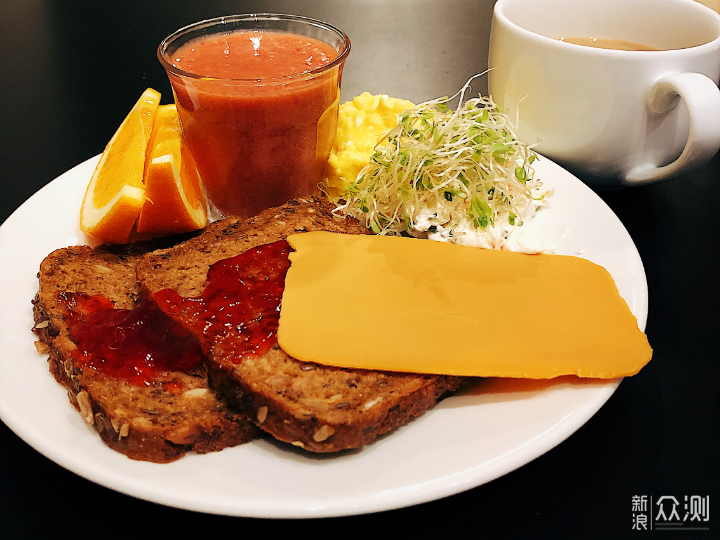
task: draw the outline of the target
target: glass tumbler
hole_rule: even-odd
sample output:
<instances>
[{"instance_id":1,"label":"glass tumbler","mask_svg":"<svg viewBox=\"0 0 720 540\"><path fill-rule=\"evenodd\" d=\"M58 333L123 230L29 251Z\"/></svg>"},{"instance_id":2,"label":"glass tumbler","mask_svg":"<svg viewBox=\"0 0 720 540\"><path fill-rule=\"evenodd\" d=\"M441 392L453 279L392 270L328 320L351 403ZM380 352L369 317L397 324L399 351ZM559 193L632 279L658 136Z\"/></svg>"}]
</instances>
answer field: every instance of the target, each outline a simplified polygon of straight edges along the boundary
<instances>
[{"instance_id":1,"label":"glass tumbler","mask_svg":"<svg viewBox=\"0 0 720 540\"><path fill-rule=\"evenodd\" d=\"M298 197L316 195L336 130L343 65L350 51L350 40L343 32L324 22L297 16L274 14L251 14L223 17L199 22L178 30L161 42L157 53L172 86L185 141L198 167L215 217L234 215L245 218ZM303 71L302 66L267 76L245 76L241 78L213 77L215 60L222 64L224 57L196 63L190 71L179 68L178 53L202 45L204 41L221 39L238 32L250 33L258 38L270 33L292 34L300 45L316 40L328 45L335 56L326 65Z\"/></svg>"}]
</instances>

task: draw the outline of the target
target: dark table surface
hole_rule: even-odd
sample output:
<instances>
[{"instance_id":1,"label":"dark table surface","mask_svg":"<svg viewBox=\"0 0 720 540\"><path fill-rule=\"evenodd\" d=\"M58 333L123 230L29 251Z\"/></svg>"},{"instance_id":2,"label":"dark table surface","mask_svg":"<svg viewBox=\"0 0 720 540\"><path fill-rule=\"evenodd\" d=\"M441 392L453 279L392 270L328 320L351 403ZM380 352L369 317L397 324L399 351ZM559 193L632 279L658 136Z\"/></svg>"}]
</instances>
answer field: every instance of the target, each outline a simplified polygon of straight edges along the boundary
<instances>
[{"instance_id":1,"label":"dark table surface","mask_svg":"<svg viewBox=\"0 0 720 540\"><path fill-rule=\"evenodd\" d=\"M65 532L74 538L177 537L261 534L313 534L331 538L380 536L470 538L618 538L676 534L667 531L632 531L632 496L710 496L711 506L718 500L719 431L718 340L720 204L720 156L687 177L644 187L599 193L628 229L646 268L649 291L649 314L646 331L655 353L652 361L638 376L625 380L604 407L567 441L527 465L492 482L442 500L372 515L308 521L243 519L194 513L138 500L94 484L67 471L42 456L0 422L0 538L43 538ZM154 87L170 97L170 87L154 53L158 43L175 29L198 20L231 13L282 12L321 18L343 29L351 37L353 49L344 74L343 101L367 90L417 101L454 93L471 75L485 70L493 0L378 0L256 1L58 2L34 0L4 0L0 5L0 187L0 223L34 193L66 170L99 153L145 87ZM682 531L685 538L714 536L720 527L714 508L710 513L710 532ZM475 90L487 91L485 80Z\"/></svg>"}]
</instances>

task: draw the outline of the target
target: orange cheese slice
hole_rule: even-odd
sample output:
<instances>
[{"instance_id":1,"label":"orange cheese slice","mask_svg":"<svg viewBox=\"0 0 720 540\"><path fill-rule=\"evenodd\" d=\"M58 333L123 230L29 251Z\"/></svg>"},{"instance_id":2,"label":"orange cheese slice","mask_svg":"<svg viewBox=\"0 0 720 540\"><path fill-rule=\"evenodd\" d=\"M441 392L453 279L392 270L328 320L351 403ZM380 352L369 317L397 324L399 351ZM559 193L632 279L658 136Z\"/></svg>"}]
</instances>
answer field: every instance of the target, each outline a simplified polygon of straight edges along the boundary
<instances>
[{"instance_id":1,"label":"orange cheese slice","mask_svg":"<svg viewBox=\"0 0 720 540\"><path fill-rule=\"evenodd\" d=\"M437 374L494 377L550 378L571 374L583 377L612 378L636 374L651 358L651 347L607 270L586 260L570 256L522 254L399 237L355 236L323 232L290 235L288 241L294 249L282 299L278 336L280 347L299 360L341 367Z\"/></svg>"}]
</instances>

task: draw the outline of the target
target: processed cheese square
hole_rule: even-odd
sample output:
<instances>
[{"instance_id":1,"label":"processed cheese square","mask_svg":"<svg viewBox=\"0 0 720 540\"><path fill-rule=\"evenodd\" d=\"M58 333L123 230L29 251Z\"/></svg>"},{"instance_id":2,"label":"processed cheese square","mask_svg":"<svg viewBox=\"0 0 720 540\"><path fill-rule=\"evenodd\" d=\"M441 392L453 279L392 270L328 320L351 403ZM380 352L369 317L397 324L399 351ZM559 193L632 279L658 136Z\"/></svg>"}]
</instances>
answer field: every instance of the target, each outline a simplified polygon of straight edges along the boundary
<instances>
[{"instance_id":1,"label":"processed cheese square","mask_svg":"<svg viewBox=\"0 0 720 540\"><path fill-rule=\"evenodd\" d=\"M609 273L602 267L578 257L555 255L531 255L400 237L310 232L287 237L293 250L281 306L278 343L288 354L303 361L341 367L421 373L492 377L550 378L571 374L582 377L613 378L636 374L650 359L653 351Z\"/></svg>"}]
</instances>

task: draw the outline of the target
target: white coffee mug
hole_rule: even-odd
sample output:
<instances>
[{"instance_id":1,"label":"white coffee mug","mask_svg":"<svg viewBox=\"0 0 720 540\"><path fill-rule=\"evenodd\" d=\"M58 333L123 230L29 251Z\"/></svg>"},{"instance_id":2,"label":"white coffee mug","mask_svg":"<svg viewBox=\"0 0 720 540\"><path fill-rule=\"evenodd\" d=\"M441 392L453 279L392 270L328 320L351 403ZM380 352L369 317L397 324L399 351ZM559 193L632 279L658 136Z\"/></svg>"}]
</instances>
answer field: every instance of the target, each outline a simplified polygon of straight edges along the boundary
<instances>
[{"instance_id":1,"label":"white coffee mug","mask_svg":"<svg viewBox=\"0 0 720 540\"><path fill-rule=\"evenodd\" d=\"M489 55L489 90L494 100L516 123L518 137L529 144L537 144L536 150L567 167L592 186L600 189L642 184L685 174L709 161L720 147L720 15L690 0L499 0L494 8ZM641 44L656 50L613 50L559 41L572 38L603 38Z\"/></svg>"}]
</instances>

